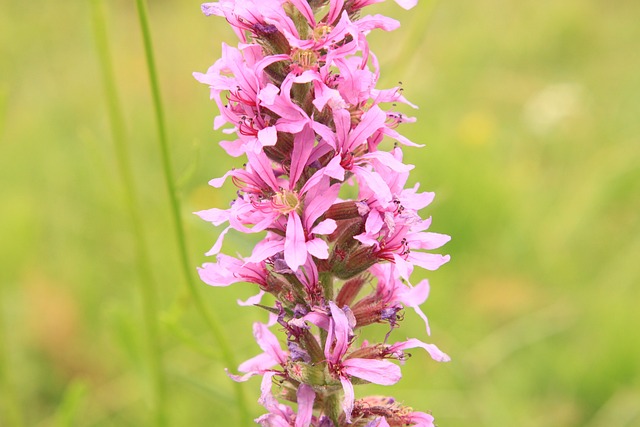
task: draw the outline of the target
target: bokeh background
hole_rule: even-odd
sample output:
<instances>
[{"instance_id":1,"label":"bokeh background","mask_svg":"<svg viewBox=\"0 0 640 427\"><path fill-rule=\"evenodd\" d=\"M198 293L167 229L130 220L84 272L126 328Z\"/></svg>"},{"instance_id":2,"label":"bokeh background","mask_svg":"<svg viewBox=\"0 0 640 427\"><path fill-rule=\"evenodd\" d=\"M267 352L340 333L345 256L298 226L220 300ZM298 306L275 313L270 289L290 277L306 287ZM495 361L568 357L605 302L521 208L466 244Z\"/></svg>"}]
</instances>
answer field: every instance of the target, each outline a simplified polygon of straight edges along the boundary
<instances>
[{"instance_id":1,"label":"bokeh background","mask_svg":"<svg viewBox=\"0 0 640 427\"><path fill-rule=\"evenodd\" d=\"M416 272L416 278L429 277L433 290L424 308L431 320L434 341L452 356L453 362L439 365L417 351L404 368L404 377L397 387L360 389L360 393L388 393L420 410L432 410L440 427L485 426L640 426L640 220L640 54L639 1L465 0L436 2L423 0L408 13L390 1L368 9L402 20L402 28L390 34L376 33L369 39L382 64L381 88L402 81L406 97L420 105L417 122L399 130L427 148L405 150L405 160L416 165L412 179L438 195L425 213L434 217L432 229L454 236L446 248L453 260L435 273ZM37 2L0 0L0 388L0 426L150 426L148 372L143 352L144 334L133 240L109 124L94 31L91 1ZM170 426L237 426L237 406L216 345L190 300L180 268L160 158L140 28L133 0L104 1L110 44L155 283L158 288L161 347L168 382ZM202 17L197 0L154 0L148 5L171 150L194 270L219 232L189 213L199 209L227 206L234 189L213 190L205 183L242 161L227 158L217 144L223 136L211 129L216 106L208 100L208 90L191 78L192 71L204 71L219 55L221 42L237 43L223 19ZM233 344L237 361L245 360L259 351L251 336L251 321L265 316L258 309L236 307L235 300L253 294L247 285L216 289L200 285L200 293ZM419 320L408 311L401 335L426 338ZM263 413L257 403L259 380L244 385L253 417ZM247 253L252 242L230 233L227 250Z\"/></svg>"}]
</instances>

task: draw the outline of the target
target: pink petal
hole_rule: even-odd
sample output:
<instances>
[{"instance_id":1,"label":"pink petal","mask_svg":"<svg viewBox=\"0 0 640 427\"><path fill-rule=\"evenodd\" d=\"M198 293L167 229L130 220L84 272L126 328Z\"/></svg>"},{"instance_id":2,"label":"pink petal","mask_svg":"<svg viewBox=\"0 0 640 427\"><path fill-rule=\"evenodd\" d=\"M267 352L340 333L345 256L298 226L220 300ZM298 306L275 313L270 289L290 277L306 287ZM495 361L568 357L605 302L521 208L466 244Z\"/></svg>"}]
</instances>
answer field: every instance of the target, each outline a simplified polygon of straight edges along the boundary
<instances>
[{"instance_id":1,"label":"pink petal","mask_svg":"<svg viewBox=\"0 0 640 427\"><path fill-rule=\"evenodd\" d=\"M243 301L239 299L237 301L238 305L243 306L252 306L260 303L262 298L266 292L262 290L259 290L261 291L257 294L249 298L245 301Z\"/></svg>"},{"instance_id":2,"label":"pink petal","mask_svg":"<svg viewBox=\"0 0 640 427\"><path fill-rule=\"evenodd\" d=\"M248 152L247 157L250 165L252 169L265 184L271 187L272 190L276 191L280 188L276 178L272 167L271 162L264 153L256 153Z\"/></svg>"},{"instance_id":3,"label":"pink petal","mask_svg":"<svg viewBox=\"0 0 640 427\"><path fill-rule=\"evenodd\" d=\"M386 113L377 106L373 106L370 110L363 114L361 121L349 135L349 145L344 149L351 151L358 146L364 144L371 135L379 129L384 127L387 118Z\"/></svg>"},{"instance_id":4,"label":"pink petal","mask_svg":"<svg viewBox=\"0 0 640 427\"><path fill-rule=\"evenodd\" d=\"M446 263L450 260L450 255L445 255L435 254L420 252L412 251L408 257L408 261L416 265L431 271L437 270L440 266Z\"/></svg>"},{"instance_id":5,"label":"pink petal","mask_svg":"<svg viewBox=\"0 0 640 427\"><path fill-rule=\"evenodd\" d=\"M349 111L345 109L335 110L333 115L336 130L335 132L337 143L336 150L344 152L350 151L350 148L348 147L349 133L351 129L351 116Z\"/></svg>"},{"instance_id":6,"label":"pink petal","mask_svg":"<svg viewBox=\"0 0 640 427\"><path fill-rule=\"evenodd\" d=\"M365 223L365 230L367 234L374 235L380 232L384 223L384 222L378 210L373 210L368 213L367 219Z\"/></svg>"},{"instance_id":7,"label":"pink petal","mask_svg":"<svg viewBox=\"0 0 640 427\"><path fill-rule=\"evenodd\" d=\"M432 334L431 333L428 319L419 306L427 300L430 290L428 280L423 280L417 285L413 287L402 286L399 297L399 301L408 307L412 307L415 311L424 321L428 335Z\"/></svg>"},{"instance_id":8,"label":"pink petal","mask_svg":"<svg viewBox=\"0 0 640 427\"><path fill-rule=\"evenodd\" d=\"M403 286L400 295L401 293L400 301L404 304L411 307L420 305L424 303L427 299L429 295L430 289L428 280L425 279L420 282L416 286L412 287Z\"/></svg>"},{"instance_id":9,"label":"pink petal","mask_svg":"<svg viewBox=\"0 0 640 427\"><path fill-rule=\"evenodd\" d=\"M351 415L353 410L354 402L354 396L355 398L353 386L350 380L345 377L341 377L340 380L342 384L344 390L343 407L345 414L347 423L351 423Z\"/></svg>"},{"instance_id":10,"label":"pink petal","mask_svg":"<svg viewBox=\"0 0 640 427\"><path fill-rule=\"evenodd\" d=\"M231 226L229 226L223 230L216 241L214 245L209 251L205 253L206 256L210 256L218 254L220 252L224 239L224 238L227 233L231 228Z\"/></svg>"},{"instance_id":11,"label":"pink petal","mask_svg":"<svg viewBox=\"0 0 640 427\"><path fill-rule=\"evenodd\" d=\"M209 181L209 185L215 188L219 188L223 185L226 180L228 176L233 174L233 170L230 170L221 177L212 179Z\"/></svg>"},{"instance_id":12,"label":"pink petal","mask_svg":"<svg viewBox=\"0 0 640 427\"><path fill-rule=\"evenodd\" d=\"M219 144L230 156L234 157L238 157L244 154L245 150L244 149L244 142L239 139L232 141L220 141ZM209 183L211 184L211 180Z\"/></svg>"},{"instance_id":13,"label":"pink petal","mask_svg":"<svg viewBox=\"0 0 640 427\"><path fill-rule=\"evenodd\" d=\"M397 172L407 172L414 169L415 165L409 165L405 164L398 160L392 155L388 152L380 151L376 151L365 154L361 158L370 159L375 159L385 166Z\"/></svg>"},{"instance_id":14,"label":"pink petal","mask_svg":"<svg viewBox=\"0 0 640 427\"><path fill-rule=\"evenodd\" d=\"M416 6L418 2L418 0L395 0L397 4L404 8L404 9L408 10Z\"/></svg>"},{"instance_id":15,"label":"pink petal","mask_svg":"<svg viewBox=\"0 0 640 427\"><path fill-rule=\"evenodd\" d=\"M392 198L391 192L388 186L377 172L372 172L362 167L358 166L354 168L355 174L362 179L367 186L377 197L379 202L383 208L387 206L391 202Z\"/></svg>"},{"instance_id":16,"label":"pink petal","mask_svg":"<svg viewBox=\"0 0 640 427\"><path fill-rule=\"evenodd\" d=\"M434 417L428 414L421 412L413 412L409 414L409 418L410 422L414 424L414 427L434 427Z\"/></svg>"},{"instance_id":17,"label":"pink petal","mask_svg":"<svg viewBox=\"0 0 640 427\"><path fill-rule=\"evenodd\" d=\"M343 8L345 0L333 0L331 1L330 2L330 9L329 13L326 18L327 22L331 25L338 17Z\"/></svg>"},{"instance_id":18,"label":"pink petal","mask_svg":"<svg viewBox=\"0 0 640 427\"><path fill-rule=\"evenodd\" d=\"M306 0L290 0L290 2L296 7L312 26L315 26L316 21L311 8ZM296 423L296 427L298 427L297 425Z\"/></svg>"},{"instance_id":19,"label":"pink petal","mask_svg":"<svg viewBox=\"0 0 640 427\"><path fill-rule=\"evenodd\" d=\"M400 256L396 254L393 254L395 266L400 276L404 279L408 281L410 276L412 272L412 267L410 263L409 263Z\"/></svg>"},{"instance_id":20,"label":"pink petal","mask_svg":"<svg viewBox=\"0 0 640 427\"><path fill-rule=\"evenodd\" d=\"M282 251L284 247L283 240L263 240L255 246L251 256L245 259L245 262L250 263L257 263L262 261Z\"/></svg>"},{"instance_id":21,"label":"pink petal","mask_svg":"<svg viewBox=\"0 0 640 427\"><path fill-rule=\"evenodd\" d=\"M340 155L335 156L327 165L324 169L324 174L340 181L344 181L345 170L340 164L342 159Z\"/></svg>"},{"instance_id":22,"label":"pink petal","mask_svg":"<svg viewBox=\"0 0 640 427\"><path fill-rule=\"evenodd\" d=\"M313 405L316 395L312 387L306 384L301 384L298 388L297 395L298 411L295 424L295 427L307 427L311 424L313 412Z\"/></svg>"},{"instance_id":23,"label":"pink petal","mask_svg":"<svg viewBox=\"0 0 640 427\"><path fill-rule=\"evenodd\" d=\"M344 371L350 375L363 379L372 383L383 385L392 385L399 381L401 377L401 371L399 367L390 361L385 360L369 359L354 358L343 361Z\"/></svg>"},{"instance_id":24,"label":"pink petal","mask_svg":"<svg viewBox=\"0 0 640 427\"><path fill-rule=\"evenodd\" d=\"M343 109L347 108L347 105L341 96L339 91L328 87L323 82L315 81L314 84L314 90L315 98L312 102L315 107L321 112L327 104L333 110Z\"/></svg>"},{"instance_id":25,"label":"pink petal","mask_svg":"<svg viewBox=\"0 0 640 427\"><path fill-rule=\"evenodd\" d=\"M252 373L257 374L265 370L269 369L279 363L274 357L267 353L262 353L242 363L238 368L239 372Z\"/></svg>"},{"instance_id":26,"label":"pink petal","mask_svg":"<svg viewBox=\"0 0 640 427\"><path fill-rule=\"evenodd\" d=\"M204 220L212 223L213 225L218 226L225 222L229 220L229 210L223 210L215 208L205 210L194 212L194 213Z\"/></svg>"},{"instance_id":27,"label":"pink petal","mask_svg":"<svg viewBox=\"0 0 640 427\"><path fill-rule=\"evenodd\" d=\"M390 427L390 426L384 417L380 417L368 423L365 427Z\"/></svg>"},{"instance_id":28,"label":"pink petal","mask_svg":"<svg viewBox=\"0 0 640 427\"><path fill-rule=\"evenodd\" d=\"M231 374L225 367L225 373L233 380L237 382L244 382L256 375L260 375L261 373L262 372L256 371L251 371L247 373L244 375L237 375Z\"/></svg>"},{"instance_id":29,"label":"pink petal","mask_svg":"<svg viewBox=\"0 0 640 427\"><path fill-rule=\"evenodd\" d=\"M340 150L337 147L336 136L332 129L331 129L325 125L313 121L311 125L315 132L322 137L324 141L334 149Z\"/></svg>"},{"instance_id":30,"label":"pink petal","mask_svg":"<svg viewBox=\"0 0 640 427\"><path fill-rule=\"evenodd\" d=\"M225 287L238 282L243 281L243 280L232 273L234 272L222 267L218 264L209 263L205 263L202 268L198 268L198 272L199 276L203 282L211 286ZM241 262L239 262L240 266Z\"/></svg>"},{"instance_id":31,"label":"pink petal","mask_svg":"<svg viewBox=\"0 0 640 427\"><path fill-rule=\"evenodd\" d=\"M451 240L451 237L448 235L437 233L429 232L416 234L416 239L408 239L409 244L412 248L429 250L436 249L442 246Z\"/></svg>"},{"instance_id":32,"label":"pink petal","mask_svg":"<svg viewBox=\"0 0 640 427\"><path fill-rule=\"evenodd\" d=\"M425 343L417 339L413 338L404 342L395 344L392 347L393 349L402 350L413 348L422 348L426 350L435 361L442 362L448 362L452 359L448 355L440 350L437 346L433 344Z\"/></svg>"},{"instance_id":33,"label":"pink petal","mask_svg":"<svg viewBox=\"0 0 640 427\"><path fill-rule=\"evenodd\" d=\"M396 140L404 145L416 147L424 147L424 145L422 144L417 144L411 141L407 138L401 135L396 131L387 127L383 127L385 128L382 128L382 132L387 135Z\"/></svg>"},{"instance_id":34,"label":"pink petal","mask_svg":"<svg viewBox=\"0 0 640 427\"><path fill-rule=\"evenodd\" d=\"M285 242L284 245L284 257L287 264L294 272L298 270L298 268L306 262L307 257L307 253L304 230L299 215L295 212L291 212L288 217Z\"/></svg>"},{"instance_id":35,"label":"pink petal","mask_svg":"<svg viewBox=\"0 0 640 427\"><path fill-rule=\"evenodd\" d=\"M313 228L311 232L314 234L325 235L333 233L337 229L337 224L335 220L331 219L322 220L318 225Z\"/></svg>"},{"instance_id":36,"label":"pink petal","mask_svg":"<svg viewBox=\"0 0 640 427\"><path fill-rule=\"evenodd\" d=\"M272 126L265 128L258 131L258 139L263 146L272 146L276 144L277 140L277 132L275 126Z\"/></svg>"},{"instance_id":37,"label":"pink petal","mask_svg":"<svg viewBox=\"0 0 640 427\"><path fill-rule=\"evenodd\" d=\"M306 248L309 254L319 259L327 259L329 256L327 243L323 240L319 238L314 238L306 243Z\"/></svg>"},{"instance_id":38,"label":"pink petal","mask_svg":"<svg viewBox=\"0 0 640 427\"><path fill-rule=\"evenodd\" d=\"M276 374L276 372L265 372L262 379L261 384L261 395L258 401L260 404L270 411L278 407L278 402L275 398L271 392L273 382L273 378Z\"/></svg>"},{"instance_id":39,"label":"pink petal","mask_svg":"<svg viewBox=\"0 0 640 427\"><path fill-rule=\"evenodd\" d=\"M315 134L309 126L304 126L301 132L295 135L294 141L294 145L291 157L290 178L290 187L293 188L297 182L307 164L310 155L314 147L315 141Z\"/></svg>"},{"instance_id":40,"label":"pink petal","mask_svg":"<svg viewBox=\"0 0 640 427\"><path fill-rule=\"evenodd\" d=\"M287 354L282 350L279 342L275 335L269 330L267 326L256 321L253 326L253 331L254 337L262 350L280 363L284 365L287 359Z\"/></svg>"},{"instance_id":41,"label":"pink petal","mask_svg":"<svg viewBox=\"0 0 640 427\"><path fill-rule=\"evenodd\" d=\"M262 104L268 107L274 104L277 96L281 89L270 83L268 85L259 91L258 97L262 102Z\"/></svg>"},{"instance_id":42,"label":"pink petal","mask_svg":"<svg viewBox=\"0 0 640 427\"><path fill-rule=\"evenodd\" d=\"M396 20L382 15L376 14L377 15L363 17L356 22L357 27L361 31L369 31L375 29L381 29L385 31L392 31L400 27L400 22Z\"/></svg>"},{"instance_id":43,"label":"pink petal","mask_svg":"<svg viewBox=\"0 0 640 427\"><path fill-rule=\"evenodd\" d=\"M332 352L330 354L331 356L330 361L336 361L342 358L348 348L350 335L352 331L347 317L344 311L338 307L333 301L329 301L329 305L332 317L331 328L335 337L335 345ZM328 338L327 341L328 345L330 345L329 340Z\"/></svg>"}]
</instances>

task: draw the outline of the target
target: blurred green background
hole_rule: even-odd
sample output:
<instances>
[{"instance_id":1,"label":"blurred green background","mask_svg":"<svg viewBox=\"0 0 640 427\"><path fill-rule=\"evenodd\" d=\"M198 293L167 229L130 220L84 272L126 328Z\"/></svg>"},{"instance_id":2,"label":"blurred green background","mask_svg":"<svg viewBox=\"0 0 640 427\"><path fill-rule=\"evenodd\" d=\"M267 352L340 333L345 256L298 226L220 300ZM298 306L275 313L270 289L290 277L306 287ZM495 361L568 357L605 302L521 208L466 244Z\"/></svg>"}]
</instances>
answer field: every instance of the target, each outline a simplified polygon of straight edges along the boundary
<instances>
[{"instance_id":1,"label":"blurred green background","mask_svg":"<svg viewBox=\"0 0 640 427\"><path fill-rule=\"evenodd\" d=\"M424 308L431 320L434 341L454 358L450 364L436 364L417 350L403 369L404 377L398 386L361 388L357 393L388 393L419 410L431 410L440 426L640 426L640 290L640 108L639 1L534 0L424 1L408 13L390 1L368 9L400 19L404 25L392 34L374 33L369 40L382 65L381 88L403 82L406 97L420 105L417 122L399 130L427 148L405 150L405 160L416 165L412 179L438 194L435 203L423 212L434 217L432 229L454 236L446 248L453 260L435 273L414 275L431 279L432 293ZM91 2L79 1L40 2L0 0L0 345L0 426L150 426L148 372L143 353L144 333L132 235L115 158L93 28ZM168 379L168 409L172 426L237 426L237 408L218 348L190 301L180 269L162 170L141 36L134 1L106 1L109 38L160 308L162 354ZM225 20L201 16L198 1L150 1L149 10L169 136L193 268L200 264L219 231L189 213L195 210L227 206L234 188L210 189L206 181L243 162L227 158L217 144L223 135L211 130L216 105L208 100L208 89L194 81L190 72L203 71L219 57L221 42L237 43ZM245 284L217 290L203 284L199 287L208 307L225 326L238 362L259 353L251 335L251 321L266 318L258 309L236 307L235 300L253 294ZM404 328L394 334L397 339L414 336L426 339L419 319L408 311ZM259 415L259 379L243 384L253 416ZM230 233L226 251L248 254L251 242Z\"/></svg>"}]
</instances>

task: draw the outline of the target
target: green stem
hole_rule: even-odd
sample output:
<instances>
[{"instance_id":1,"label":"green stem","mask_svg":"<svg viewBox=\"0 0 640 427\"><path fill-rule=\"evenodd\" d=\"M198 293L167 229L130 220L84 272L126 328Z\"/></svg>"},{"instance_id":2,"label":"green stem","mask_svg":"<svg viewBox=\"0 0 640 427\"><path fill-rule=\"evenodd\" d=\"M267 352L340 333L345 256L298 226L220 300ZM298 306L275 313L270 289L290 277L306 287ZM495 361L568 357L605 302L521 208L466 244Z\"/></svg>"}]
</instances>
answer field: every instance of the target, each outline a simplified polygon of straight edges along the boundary
<instances>
[{"instance_id":1,"label":"green stem","mask_svg":"<svg viewBox=\"0 0 640 427\"><path fill-rule=\"evenodd\" d=\"M323 289L324 297L326 301L334 301L334 285L333 276L331 272L326 272L324 273L320 273L319 281Z\"/></svg>"},{"instance_id":2,"label":"green stem","mask_svg":"<svg viewBox=\"0 0 640 427\"><path fill-rule=\"evenodd\" d=\"M136 0L137 8L144 45L146 59L154 106L160 147L166 185L170 200L171 211L174 224L180 260L185 279L192 298L198 311L212 333L217 344L221 351L224 362L231 367L235 367L236 363L230 346L218 321L207 309L199 293L192 275L192 265L189 259L184 228L181 216L181 210L174 182L175 182L169 154L169 147L160 92L153 51L146 1L142 0ZM250 415L245 401L243 388L239 384L234 383L237 402L240 410L241 425L247 425L252 423Z\"/></svg>"},{"instance_id":3,"label":"green stem","mask_svg":"<svg viewBox=\"0 0 640 427\"><path fill-rule=\"evenodd\" d=\"M332 393L324 397L324 411L325 415L331 419L335 427L339 427L340 425L339 420L341 405L339 393Z\"/></svg>"},{"instance_id":4,"label":"green stem","mask_svg":"<svg viewBox=\"0 0 640 427\"><path fill-rule=\"evenodd\" d=\"M92 0L96 44L100 59L104 85L116 155L134 238L134 248L137 260L138 273L140 277L139 290L141 294L144 328L146 333L147 355L152 392L152 409L154 413L154 425L163 427L167 426L166 381L162 360L162 350L158 331L157 304L157 299L148 256L140 211L137 204L137 198L127 144L123 114L120 105L111 58L109 47L104 6L101 0Z\"/></svg>"}]
</instances>

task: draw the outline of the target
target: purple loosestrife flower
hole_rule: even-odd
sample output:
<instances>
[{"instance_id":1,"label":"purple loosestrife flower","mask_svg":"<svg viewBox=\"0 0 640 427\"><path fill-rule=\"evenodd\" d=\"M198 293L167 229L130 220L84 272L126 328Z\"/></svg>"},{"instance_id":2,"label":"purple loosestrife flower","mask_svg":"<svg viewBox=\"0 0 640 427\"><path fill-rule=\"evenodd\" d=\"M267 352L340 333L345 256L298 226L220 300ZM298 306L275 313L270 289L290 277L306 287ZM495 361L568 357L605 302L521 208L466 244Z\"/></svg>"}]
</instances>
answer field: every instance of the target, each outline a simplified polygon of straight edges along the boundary
<instances>
[{"instance_id":1,"label":"purple loosestrife flower","mask_svg":"<svg viewBox=\"0 0 640 427\"><path fill-rule=\"evenodd\" d=\"M405 98L401 88L377 89L380 68L365 36L374 29L389 31L399 28L399 22L380 15L362 17L361 8L384 0L224 0L202 4L204 14L225 17L240 40L237 47L222 45L222 56L204 73L193 73L198 81L210 87L210 96L221 111L212 124L233 138L219 143L231 157L246 156L246 163L209 182L217 189L230 180L237 188L237 197L228 209L211 208L196 213L216 226L228 224L207 254L217 258L198 269L202 281L217 288L243 282L257 287L258 293L239 305L257 305L269 312L269 323L254 322L253 335L262 352L241 364L230 378L244 382L255 376L262 376L259 402L268 412L255 420L261 426L294 427L366 427L433 426L433 417L403 405L388 397L357 397L355 386L368 383L392 385L401 380L401 366L407 359L406 350L422 348L436 361L447 362L451 359L435 345L413 338L389 344L392 332L401 326L405 308L411 308L425 322L426 332L430 334L429 322L421 307L431 291L427 279L412 285L411 276L415 266L434 271L449 260L449 256L430 252L447 243L449 236L429 231L432 218L424 219L418 213L432 202L435 194L405 187L413 166L404 163L401 148L383 150L385 138L403 145L419 146L396 131L398 125L416 120L385 107L401 103L418 108ZM250 254L234 257L221 253L227 233L260 233L262 237ZM371 343L365 339L364 327L383 322L391 327L383 342ZM273 307L260 305L263 296L268 293L275 297ZM417 0L395 0L407 10L416 5ZM344 187L354 187L350 192L340 192ZM274 332L283 332L281 340Z\"/></svg>"}]
</instances>

